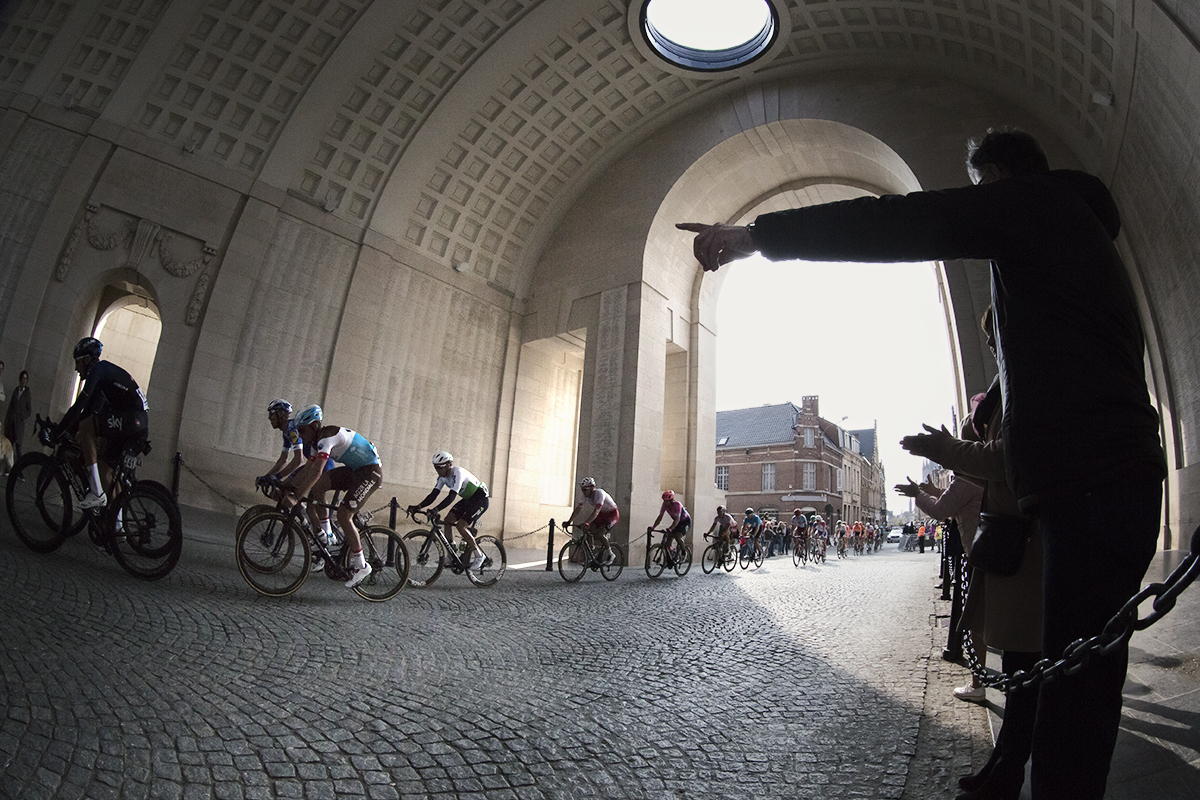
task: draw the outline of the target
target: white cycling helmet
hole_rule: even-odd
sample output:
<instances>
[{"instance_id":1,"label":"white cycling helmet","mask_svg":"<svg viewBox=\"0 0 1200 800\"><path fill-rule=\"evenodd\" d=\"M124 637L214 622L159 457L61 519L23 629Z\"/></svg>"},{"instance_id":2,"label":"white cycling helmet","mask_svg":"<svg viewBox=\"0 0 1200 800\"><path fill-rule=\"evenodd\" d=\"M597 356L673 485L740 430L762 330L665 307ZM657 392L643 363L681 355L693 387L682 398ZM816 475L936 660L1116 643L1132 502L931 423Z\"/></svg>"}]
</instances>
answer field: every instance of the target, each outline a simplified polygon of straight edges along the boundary
<instances>
[{"instance_id":1,"label":"white cycling helmet","mask_svg":"<svg viewBox=\"0 0 1200 800\"><path fill-rule=\"evenodd\" d=\"M290 403L283 399L277 399L270 402L268 406L268 413L283 412L290 415L293 409Z\"/></svg>"},{"instance_id":2,"label":"white cycling helmet","mask_svg":"<svg viewBox=\"0 0 1200 800\"><path fill-rule=\"evenodd\" d=\"M580 485L580 489L586 489L593 488L597 485L593 477L586 477L581 480Z\"/></svg>"},{"instance_id":3,"label":"white cycling helmet","mask_svg":"<svg viewBox=\"0 0 1200 800\"><path fill-rule=\"evenodd\" d=\"M432 463L435 467L440 466L450 465L454 460L452 454L446 451L439 451L432 456Z\"/></svg>"},{"instance_id":4,"label":"white cycling helmet","mask_svg":"<svg viewBox=\"0 0 1200 800\"><path fill-rule=\"evenodd\" d=\"M296 422L298 426L302 426L322 421L322 408L318 405L314 404L306 407L300 411L296 418Z\"/></svg>"}]
</instances>

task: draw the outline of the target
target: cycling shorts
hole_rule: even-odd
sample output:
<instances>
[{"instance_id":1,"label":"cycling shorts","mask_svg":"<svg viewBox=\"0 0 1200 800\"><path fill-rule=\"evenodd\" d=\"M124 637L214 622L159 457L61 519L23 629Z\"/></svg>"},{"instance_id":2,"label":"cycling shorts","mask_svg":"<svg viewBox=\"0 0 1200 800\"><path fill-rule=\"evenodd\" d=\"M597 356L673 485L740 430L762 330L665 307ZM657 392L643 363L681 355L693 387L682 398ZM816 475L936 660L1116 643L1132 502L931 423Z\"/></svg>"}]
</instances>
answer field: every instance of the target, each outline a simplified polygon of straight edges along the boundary
<instances>
[{"instance_id":1,"label":"cycling shorts","mask_svg":"<svg viewBox=\"0 0 1200 800\"><path fill-rule=\"evenodd\" d=\"M620 519L619 508L614 508L610 511L601 511L592 523L594 529L607 531L614 527Z\"/></svg>"},{"instance_id":2,"label":"cycling shorts","mask_svg":"<svg viewBox=\"0 0 1200 800\"><path fill-rule=\"evenodd\" d=\"M378 488L382 481L382 467L377 462L355 469L345 466L338 467L327 473L329 481L330 488L344 493L341 505L355 512L361 511L368 497Z\"/></svg>"},{"instance_id":3,"label":"cycling shorts","mask_svg":"<svg viewBox=\"0 0 1200 800\"><path fill-rule=\"evenodd\" d=\"M676 534L680 535L685 534L691 529L692 521L689 515L684 514L678 522L674 526L670 528L668 532L672 534Z\"/></svg>"},{"instance_id":4,"label":"cycling shorts","mask_svg":"<svg viewBox=\"0 0 1200 800\"><path fill-rule=\"evenodd\" d=\"M486 491L476 490L470 498L462 499L449 510L460 519L466 520L470 524L474 523L489 508L489 499Z\"/></svg>"},{"instance_id":5,"label":"cycling shorts","mask_svg":"<svg viewBox=\"0 0 1200 800\"><path fill-rule=\"evenodd\" d=\"M107 443L100 454L110 463L120 459L125 443L148 438L148 416L145 410L139 408L117 413L110 408L103 408L92 414L93 428L96 437Z\"/></svg>"}]
</instances>

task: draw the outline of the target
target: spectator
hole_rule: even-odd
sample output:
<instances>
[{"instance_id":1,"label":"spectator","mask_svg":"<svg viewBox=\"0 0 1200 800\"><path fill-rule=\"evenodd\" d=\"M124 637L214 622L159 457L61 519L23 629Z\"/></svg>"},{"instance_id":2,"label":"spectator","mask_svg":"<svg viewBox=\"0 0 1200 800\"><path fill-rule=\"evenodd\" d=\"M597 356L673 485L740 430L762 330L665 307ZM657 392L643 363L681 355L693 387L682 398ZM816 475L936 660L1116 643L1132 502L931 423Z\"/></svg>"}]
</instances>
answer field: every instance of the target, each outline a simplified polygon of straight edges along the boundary
<instances>
[{"instance_id":1,"label":"spectator","mask_svg":"<svg viewBox=\"0 0 1200 800\"><path fill-rule=\"evenodd\" d=\"M975 186L897 196L867 197L760 215L751 226L680 224L679 228L697 233L692 250L706 271L759 250L770 259L906 262L957 259L989 259L1003 397L1002 430L1006 471L1021 509L1036 518L1044 546L1044 655L1057 659L1072 640L1098 635L1108 620L1137 590L1156 549L1166 464L1159 436L1159 421L1145 381L1145 342L1131 281L1113 241L1121 230L1118 209L1109 191L1097 177L1073 170L1052 170L1035 138L1021 131L995 130L968 145L968 170ZM1119 724L1128 653L1127 642L1090 662L1085 670L1041 686L1033 745L1032 798L1098 800L1103 797ZM952 439L948 432L931 431L940 444Z\"/></svg>"},{"instance_id":2,"label":"spectator","mask_svg":"<svg viewBox=\"0 0 1200 800\"><path fill-rule=\"evenodd\" d=\"M11 442L14 453L14 460L21 458L25 422L31 414L31 403L28 385L28 372L23 370L19 375L19 384L13 391L7 407L4 423L4 434Z\"/></svg>"}]
</instances>

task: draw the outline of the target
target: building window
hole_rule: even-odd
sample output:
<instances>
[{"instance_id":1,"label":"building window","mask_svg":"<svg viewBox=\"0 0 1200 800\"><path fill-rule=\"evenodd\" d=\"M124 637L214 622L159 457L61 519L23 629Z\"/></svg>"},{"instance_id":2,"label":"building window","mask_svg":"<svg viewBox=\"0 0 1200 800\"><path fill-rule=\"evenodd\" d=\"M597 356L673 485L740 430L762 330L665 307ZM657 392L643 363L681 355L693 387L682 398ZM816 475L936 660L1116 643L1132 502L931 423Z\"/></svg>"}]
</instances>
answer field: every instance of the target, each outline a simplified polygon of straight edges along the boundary
<instances>
[{"instance_id":1,"label":"building window","mask_svg":"<svg viewBox=\"0 0 1200 800\"><path fill-rule=\"evenodd\" d=\"M729 487L729 466L716 466L716 486L718 490L724 491L728 491Z\"/></svg>"},{"instance_id":2,"label":"building window","mask_svg":"<svg viewBox=\"0 0 1200 800\"><path fill-rule=\"evenodd\" d=\"M762 464L762 492L775 492L775 464Z\"/></svg>"},{"instance_id":3,"label":"building window","mask_svg":"<svg viewBox=\"0 0 1200 800\"><path fill-rule=\"evenodd\" d=\"M804 430L804 446L807 448L814 448L814 431L811 427Z\"/></svg>"},{"instance_id":4,"label":"building window","mask_svg":"<svg viewBox=\"0 0 1200 800\"><path fill-rule=\"evenodd\" d=\"M803 490L812 491L816 489L816 465L811 463L807 463L803 465Z\"/></svg>"},{"instance_id":5,"label":"building window","mask_svg":"<svg viewBox=\"0 0 1200 800\"><path fill-rule=\"evenodd\" d=\"M842 492L844 485L844 473L842 469L837 469L837 490Z\"/></svg>"}]
</instances>

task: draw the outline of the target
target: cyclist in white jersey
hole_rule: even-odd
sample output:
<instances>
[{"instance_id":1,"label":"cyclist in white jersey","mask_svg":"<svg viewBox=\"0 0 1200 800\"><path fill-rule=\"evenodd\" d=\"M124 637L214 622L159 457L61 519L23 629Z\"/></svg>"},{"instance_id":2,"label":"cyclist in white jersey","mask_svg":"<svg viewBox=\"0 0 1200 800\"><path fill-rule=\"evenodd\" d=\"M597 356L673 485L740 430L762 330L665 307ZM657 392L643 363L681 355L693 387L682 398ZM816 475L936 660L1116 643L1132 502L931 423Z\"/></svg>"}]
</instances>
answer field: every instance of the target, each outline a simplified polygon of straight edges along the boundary
<instances>
[{"instance_id":1,"label":"cyclist in white jersey","mask_svg":"<svg viewBox=\"0 0 1200 800\"><path fill-rule=\"evenodd\" d=\"M370 574L371 568L364 557L354 518L367 499L382 482L382 466L374 445L352 429L321 424L321 408L314 405L302 410L297 417L297 430L303 442L314 446L314 455L293 477L292 495L286 495L282 501L287 508L293 505L297 497L310 496L319 503L323 503L325 495L330 489L343 491L343 499L337 508L338 522L350 554L351 577L346 583L347 588L355 586ZM324 508L317 509L310 505L307 512L314 528L328 531L328 518L321 519ZM326 463L331 459L342 465L328 471L324 470Z\"/></svg>"},{"instance_id":2,"label":"cyclist in white jersey","mask_svg":"<svg viewBox=\"0 0 1200 800\"><path fill-rule=\"evenodd\" d=\"M444 450L433 455L432 462L439 477L429 495L419 503L408 507L409 514L421 509L434 501L443 487L449 489L448 496L432 511L441 512L458 498L459 502L447 513L445 521L447 531L457 530L471 553L469 568L473 573L483 565L485 557L479 549L469 528L489 507L489 496L486 484L468 471L453 464L453 456Z\"/></svg>"},{"instance_id":3,"label":"cyclist in white jersey","mask_svg":"<svg viewBox=\"0 0 1200 800\"><path fill-rule=\"evenodd\" d=\"M572 522L580 525L587 532L600 540L601 552L605 553L604 562L607 566L615 561L616 554L611 545L609 530L620 520L620 513L614 499L606 492L598 487L592 477L586 477L579 483L583 498L576 506L571 517Z\"/></svg>"}]
</instances>

